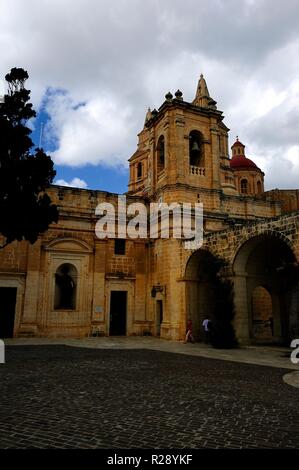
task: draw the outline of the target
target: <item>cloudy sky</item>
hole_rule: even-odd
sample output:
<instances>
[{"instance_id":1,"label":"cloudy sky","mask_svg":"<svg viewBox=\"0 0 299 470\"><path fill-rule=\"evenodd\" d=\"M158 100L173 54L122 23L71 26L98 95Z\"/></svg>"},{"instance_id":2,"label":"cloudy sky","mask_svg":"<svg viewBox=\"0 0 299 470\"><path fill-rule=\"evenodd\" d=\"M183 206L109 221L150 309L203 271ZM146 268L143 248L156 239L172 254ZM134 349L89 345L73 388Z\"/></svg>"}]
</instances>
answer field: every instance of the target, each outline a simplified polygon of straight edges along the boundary
<instances>
[{"instance_id":1,"label":"cloudy sky","mask_svg":"<svg viewBox=\"0 0 299 470\"><path fill-rule=\"evenodd\" d=\"M78 186L120 192L125 191L128 177L127 160L136 149L137 133L142 127L147 107L158 108L164 100L165 93L180 88L186 101L193 100L200 72L204 74L211 94L225 114L225 123L230 129L230 144L234 142L236 134L247 147L247 154L266 172L266 188L299 188L299 0L208 0L0 0L0 48L1 52L0 75L1 79L14 66L26 68L30 76L28 86L32 91L32 100L40 118L35 123L34 139L38 145L41 126L43 122L43 145L51 154L56 164L57 182Z\"/></svg>"}]
</instances>

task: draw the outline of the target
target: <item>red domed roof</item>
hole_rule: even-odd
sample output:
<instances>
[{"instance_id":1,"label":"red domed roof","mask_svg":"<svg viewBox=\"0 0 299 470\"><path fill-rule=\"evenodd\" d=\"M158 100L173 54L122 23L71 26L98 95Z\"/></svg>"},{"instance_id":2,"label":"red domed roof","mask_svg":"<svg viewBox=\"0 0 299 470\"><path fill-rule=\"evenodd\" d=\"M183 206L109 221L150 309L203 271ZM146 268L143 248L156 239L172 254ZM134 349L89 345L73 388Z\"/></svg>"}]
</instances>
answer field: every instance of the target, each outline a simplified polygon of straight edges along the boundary
<instances>
[{"instance_id":1,"label":"red domed roof","mask_svg":"<svg viewBox=\"0 0 299 470\"><path fill-rule=\"evenodd\" d=\"M251 160L244 156L238 155L233 157L232 158L230 161L230 167L233 169L258 169L257 165Z\"/></svg>"}]
</instances>

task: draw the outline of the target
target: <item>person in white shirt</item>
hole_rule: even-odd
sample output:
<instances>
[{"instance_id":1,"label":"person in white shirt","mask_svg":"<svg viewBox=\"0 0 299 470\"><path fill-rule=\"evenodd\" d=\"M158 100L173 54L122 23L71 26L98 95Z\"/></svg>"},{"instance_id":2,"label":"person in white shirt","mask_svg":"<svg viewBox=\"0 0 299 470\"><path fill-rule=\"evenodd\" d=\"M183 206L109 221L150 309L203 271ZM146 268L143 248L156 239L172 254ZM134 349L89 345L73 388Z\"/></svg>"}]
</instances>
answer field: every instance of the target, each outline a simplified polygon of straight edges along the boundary
<instances>
[{"instance_id":1,"label":"person in white shirt","mask_svg":"<svg viewBox=\"0 0 299 470\"><path fill-rule=\"evenodd\" d=\"M210 342L210 338L211 322L209 318L205 318L202 323L202 325L204 329L205 338L205 342L208 343Z\"/></svg>"}]
</instances>

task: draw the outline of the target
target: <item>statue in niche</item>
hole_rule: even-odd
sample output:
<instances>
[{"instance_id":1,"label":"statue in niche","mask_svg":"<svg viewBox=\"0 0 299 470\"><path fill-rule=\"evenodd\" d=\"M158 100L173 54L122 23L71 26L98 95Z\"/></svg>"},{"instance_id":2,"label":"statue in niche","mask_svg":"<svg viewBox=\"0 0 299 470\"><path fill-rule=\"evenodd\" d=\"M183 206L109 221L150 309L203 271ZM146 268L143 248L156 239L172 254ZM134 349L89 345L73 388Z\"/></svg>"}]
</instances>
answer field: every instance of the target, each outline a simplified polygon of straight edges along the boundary
<instances>
[{"instance_id":1,"label":"statue in niche","mask_svg":"<svg viewBox=\"0 0 299 470\"><path fill-rule=\"evenodd\" d=\"M58 309L74 309L75 307L74 303L75 295L75 290L76 286L74 280L70 274L70 269L68 265L65 265L55 274L56 284L59 290L59 298L58 305L55 307Z\"/></svg>"}]
</instances>

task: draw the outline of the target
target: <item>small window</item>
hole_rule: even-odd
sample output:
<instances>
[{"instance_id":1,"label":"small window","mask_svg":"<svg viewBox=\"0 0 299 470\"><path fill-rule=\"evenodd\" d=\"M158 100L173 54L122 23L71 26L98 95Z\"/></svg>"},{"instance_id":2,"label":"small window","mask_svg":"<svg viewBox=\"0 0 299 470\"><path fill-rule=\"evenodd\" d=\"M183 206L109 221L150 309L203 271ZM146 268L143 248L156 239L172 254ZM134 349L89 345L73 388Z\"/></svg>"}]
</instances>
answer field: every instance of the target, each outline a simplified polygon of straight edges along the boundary
<instances>
[{"instance_id":1,"label":"small window","mask_svg":"<svg viewBox=\"0 0 299 470\"><path fill-rule=\"evenodd\" d=\"M243 194L247 194L248 192L248 181L246 179L242 179L241 182L241 193Z\"/></svg>"},{"instance_id":2,"label":"small window","mask_svg":"<svg viewBox=\"0 0 299 470\"><path fill-rule=\"evenodd\" d=\"M117 255L125 255L126 247L126 241L123 239L116 239L115 241L114 250L114 254Z\"/></svg>"},{"instance_id":3,"label":"small window","mask_svg":"<svg viewBox=\"0 0 299 470\"><path fill-rule=\"evenodd\" d=\"M76 310L76 297L77 275L77 269L72 264L64 263L57 270L55 274L55 289L54 310Z\"/></svg>"},{"instance_id":4,"label":"small window","mask_svg":"<svg viewBox=\"0 0 299 470\"><path fill-rule=\"evenodd\" d=\"M164 169L165 165L165 140L163 135L159 137L157 148L157 170L159 174Z\"/></svg>"},{"instance_id":5,"label":"small window","mask_svg":"<svg viewBox=\"0 0 299 470\"><path fill-rule=\"evenodd\" d=\"M257 184L257 193L260 194L262 193L262 186L260 181L258 181Z\"/></svg>"},{"instance_id":6,"label":"small window","mask_svg":"<svg viewBox=\"0 0 299 470\"><path fill-rule=\"evenodd\" d=\"M137 165L137 178L141 178L142 176L142 162L139 162Z\"/></svg>"}]
</instances>

